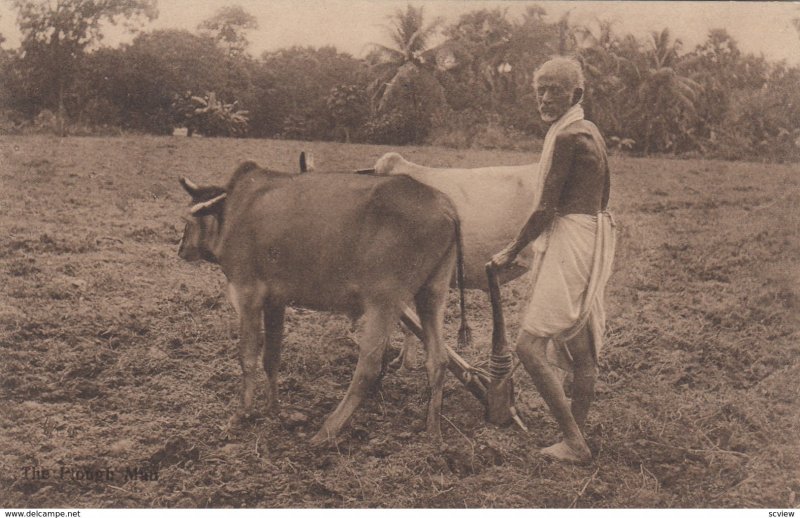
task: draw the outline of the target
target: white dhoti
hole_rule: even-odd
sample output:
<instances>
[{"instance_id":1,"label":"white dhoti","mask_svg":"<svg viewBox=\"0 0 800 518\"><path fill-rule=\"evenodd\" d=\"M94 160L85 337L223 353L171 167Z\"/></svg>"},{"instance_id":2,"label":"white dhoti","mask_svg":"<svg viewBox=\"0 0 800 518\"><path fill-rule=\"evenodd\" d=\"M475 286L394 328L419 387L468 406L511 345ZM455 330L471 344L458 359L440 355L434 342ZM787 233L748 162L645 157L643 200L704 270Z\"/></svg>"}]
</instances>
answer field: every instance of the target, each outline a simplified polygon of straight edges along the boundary
<instances>
[{"instance_id":1,"label":"white dhoti","mask_svg":"<svg viewBox=\"0 0 800 518\"><path fill-rule=\"evenodd\" d=\"M596 361L602 347L605 324L604 291L612 269L616 237L613 218L608 212L601 212L595 216L583 214L573 214L557 217L550 232L542 235L534 243L535 258L531 270L531 291L530 300L521 318L521 328L535 336L553 338L548 355L560 368L570 368L571 360L564 344L588 324L593 341L594 352Z\"/></svg>"}]
</instances>

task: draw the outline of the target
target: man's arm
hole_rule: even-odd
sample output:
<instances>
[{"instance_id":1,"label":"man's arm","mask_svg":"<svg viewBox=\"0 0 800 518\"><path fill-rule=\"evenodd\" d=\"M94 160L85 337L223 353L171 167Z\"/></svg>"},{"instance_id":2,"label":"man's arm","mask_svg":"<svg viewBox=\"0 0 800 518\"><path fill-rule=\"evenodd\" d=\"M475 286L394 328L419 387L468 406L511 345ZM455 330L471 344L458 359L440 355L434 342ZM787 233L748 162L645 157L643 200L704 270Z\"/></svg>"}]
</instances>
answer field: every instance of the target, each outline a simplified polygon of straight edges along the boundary
<instances>
[{"instance_id":1,"label":"man's arm","mask_svg":"<svg viewBox=\"0 0 800 518\"><path fill-rule=\"evenodd\" d=\"M545 183L538 207L531 215L511 243L491 259L495 267L504 267L510 264L521 251L530 243L535 240L552 224L557 212L559 200L573 160L574 142L569 134L560 134L556 139L551 167L546 173Z\"/></svg>"}]
</instances>

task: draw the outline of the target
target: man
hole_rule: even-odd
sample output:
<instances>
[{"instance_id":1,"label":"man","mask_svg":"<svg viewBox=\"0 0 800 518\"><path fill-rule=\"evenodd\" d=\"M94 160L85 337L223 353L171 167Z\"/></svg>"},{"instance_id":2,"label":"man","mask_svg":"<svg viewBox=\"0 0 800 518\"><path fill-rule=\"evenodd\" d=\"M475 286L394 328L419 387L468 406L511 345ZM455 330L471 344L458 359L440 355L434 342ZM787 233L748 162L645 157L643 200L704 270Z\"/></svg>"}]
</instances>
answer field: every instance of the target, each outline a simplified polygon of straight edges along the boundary
<instances>
[{"instance_id":1,"label":"man","mask_svg":"<svg viewBox=\"0 0 800 518\"><path fill-rule=\"evenodd\" d=\"M550 124L539 165L539 203L515 239L491 259L495 268L507 267L524 247L533 241L536 258L531 271L531 299L521 318L520 332L516 342L516 353L557 421L563 435L562 441L542 450L543 454L566 462L585 463L592 458L582 432L594 394L597 355L602 344L605 317L602 303L604 288L610 274L614 248L613 220L606 211L610 188L609 169L604 141L595 125L583 118L582 102L584 79L580 65L572 59L557 57L543 64L534 74L534 86L541 118ZM564 390L547 358L555 358L561 367L570 368L573 373L571 406L567 400Z\"/></svg>"}]
</instances>

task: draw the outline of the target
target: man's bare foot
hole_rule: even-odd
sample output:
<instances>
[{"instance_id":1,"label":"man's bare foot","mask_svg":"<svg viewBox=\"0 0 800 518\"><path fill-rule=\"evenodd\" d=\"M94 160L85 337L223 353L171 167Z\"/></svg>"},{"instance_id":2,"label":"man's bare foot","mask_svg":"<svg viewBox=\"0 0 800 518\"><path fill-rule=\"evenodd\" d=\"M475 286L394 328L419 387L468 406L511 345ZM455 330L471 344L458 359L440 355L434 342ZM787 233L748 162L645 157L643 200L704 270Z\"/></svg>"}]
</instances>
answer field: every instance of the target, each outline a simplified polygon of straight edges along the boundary
<instances>
[{"instance_id":1,"label":"man's bare foot","mask_svg":"<svg viewBox=\"0 0 800 518\"><path fill-rule=\"evenodd\" d=\"M585 464L590 462L592 458L590 450L585 446L581 451L569 445L564 441L563 441L541 450L541 454L546 456L563 462L567 462L577 464Z\"/></svg>"}]
</instances>

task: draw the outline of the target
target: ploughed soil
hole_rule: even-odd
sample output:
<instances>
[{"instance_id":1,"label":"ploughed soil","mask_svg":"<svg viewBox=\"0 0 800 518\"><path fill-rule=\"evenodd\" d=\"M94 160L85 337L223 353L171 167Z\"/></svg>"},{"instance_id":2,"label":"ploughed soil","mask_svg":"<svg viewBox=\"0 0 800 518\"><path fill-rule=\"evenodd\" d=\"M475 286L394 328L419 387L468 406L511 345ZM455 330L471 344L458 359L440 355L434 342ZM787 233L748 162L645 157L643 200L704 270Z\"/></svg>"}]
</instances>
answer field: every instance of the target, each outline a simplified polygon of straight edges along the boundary
<instances>
[{"instance_id":1,"label":"ploughed soil","mask_svg":"<svg viewBox=\"0 0 800 518\"><path fill-rule=\"evenodd\" d=\"M587 466L563 465L539 456L539 450L560 438L555 424L524 370L515 372L518 408L530 431L486 424L480 404L448 373L443 410L444 447L433 446L421 431L428 389L424 369L387 373L345 429L337 446L312 450L307 442L344 395L358 352L345 317L290 308L279 385L282 412L277 419L263 412L265 386L257 394L257 416L226 436L222 428L238 403L237 320L223 294L225 278L213 264L181 262L176 253L188 198L175 180L183 174L198 182L223 184L238 162L247 158L276 169L295 171L300 150L313 151L319 171L367 168L390 147L281 141L137 137L97 138L1 137L0 152L0 507L794 507L800 490L800 369L797 319L800 308L800 169L795 165L613 157L612 207L620 227L615 272L607 291L608 331L600 366L597 400L589 416L588 439L595 460ZM524 153L403 147L402 155L433 167L531 163L538 158ZM459 352L473 364L487 360L491 329L488 296L477 291L467 293L474 343ZM502 287L510 339L516 335L517 314L527 288L524 278ZM456 292L451 293L445 339L454 346L458 321ZM394 348L404 341L399 329L391 341Z\"/></svg>"}]
</instances>

